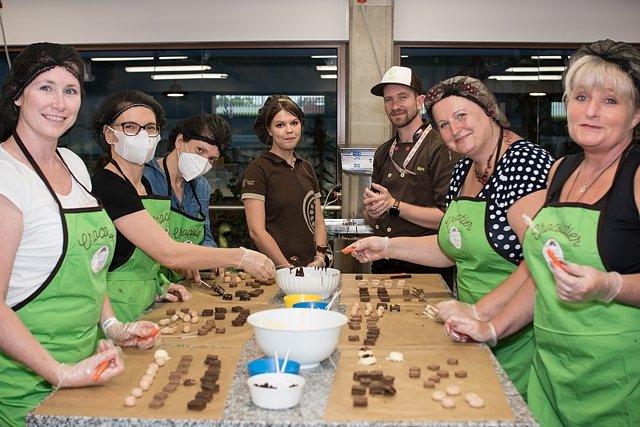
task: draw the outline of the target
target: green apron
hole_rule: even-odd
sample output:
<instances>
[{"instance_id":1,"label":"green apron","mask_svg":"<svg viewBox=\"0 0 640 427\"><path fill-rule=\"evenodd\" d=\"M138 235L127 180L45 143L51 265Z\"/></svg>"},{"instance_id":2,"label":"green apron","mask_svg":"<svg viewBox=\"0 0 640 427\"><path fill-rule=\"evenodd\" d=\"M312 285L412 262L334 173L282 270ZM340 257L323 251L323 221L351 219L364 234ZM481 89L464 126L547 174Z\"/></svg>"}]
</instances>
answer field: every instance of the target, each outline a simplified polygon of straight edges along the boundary
<instances>
[{"instance_id":1,"label":"green apron","mask_svg":"<svg viewBox=\"0 0 640 427\"><path fill-rule=\"evenodd\" d=\"M121 322L128 322L138 319L148 308L154 304L156 295L164 295L158 275L160 264L136 246L129 259L122 265L107 274L108 292L115 315ZM142 202L145 209L163 229L168 230L169 222L170 200L163 196L140 196ZM119 171L120 169L116 162L112 162ZM123 178L133 187L127 177Z\"/></svg>"},{"instance_id":2,"label":"green apron","mask_svg":"<svg viewBox=\"0 0 640 427\"><path fill-rule=\"evenodd\" d=\"M449 205L439 227L438 239L441 249L456 262L457 297L461 301L471 304L475 303L505 280L518 266L507 260L495 251L488 239L486 225L486 216L487 202L481 199L467 198L457 198ZM499 341L492 351L520 393L526 399L529 374L535 344L532 326L529 325L517 333Z\"/></svg>"},{"instance_id":3,"label":"green apron","mask_svg":"<svg viewBox=\"0 0 640 427\"><path fill-rule=\"evenodd\" d=\"M552 239L559 245L567 261L596 268L605 271L598 249L598 229L602 213L593 206L552 203L543 208L535 218L536 232L528 229L525 236L524 247L527 264L535 280L537 288L534 315L534 326L537 348L534 355L529 388L529 406L542 426L640 426L640 363L638 354L640 339L640 309L615 302L608 303L594 302L566 303L557 298L555 282L543 255L543 246Z\"/></svg>"},{"instance_id":4,"label":"green apron","mask_svg":"<svg viewBox=\"0 0 640 427\"><path fill-rule=\"evenodd\" d=\"M103 302L106 291L106 273L114 253L116 234L115 227L101 205L93 208L63 209L53 190L17 135L13 135L18 145L46 185L59 207L63 230L63 244L60 258L50 275L36 292L25 301L12 308L23 323L53 358L62 363L75 363L94 354ZM0 425L24 425L27 413L52 392L52 385L20 363L0 353Z\"/></svg>"},{"instance_id":5,"label":"green apron","mask_svg":"<svg viewBox=\"0 0 640 427\"><path fill-rule=\"evenodd\" d=\"M204 229L205 219L200 213L197 218L191 216L177 208L171 207L169 218L169 235L176 241L183 243L201 244L204 239ZM171 283L176 283L185 278L174 271L165 267L161 267L160 271ZM171 201L172 191L171 180L167 166L165 156L163 163L167 184L168 197ZM192 182L186 182L186 186L191 184L194 196L195 192ZM199 207L202 211L202 206Z\"/></svg>"}]
</instances>

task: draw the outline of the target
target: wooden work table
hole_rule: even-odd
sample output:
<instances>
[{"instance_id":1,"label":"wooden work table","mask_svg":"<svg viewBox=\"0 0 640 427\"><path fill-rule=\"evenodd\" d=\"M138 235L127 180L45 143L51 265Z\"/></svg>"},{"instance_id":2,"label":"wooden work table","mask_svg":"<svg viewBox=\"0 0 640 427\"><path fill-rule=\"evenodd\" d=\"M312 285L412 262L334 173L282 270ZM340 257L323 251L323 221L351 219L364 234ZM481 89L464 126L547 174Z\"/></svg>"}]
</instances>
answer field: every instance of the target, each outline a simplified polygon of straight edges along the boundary
<instances>
[{"instance_id":1,"label":"wooden work table","mask_svg":"<svg viewBox=\"0 0 640 427\"><path fill-rule=\"evenodd\" d=\"M172 359L160 370L150 389L141 396L134 407L124 407L124 400L132 388L137 386L156 350L124 349L126 371L107 384L96 387L59 390L30 414L26 421L28 426L209 426L342 426L361 427L414 426L480 427L489 426L538 426L528 408L491 353L485 345L453 343L442 331L442 326L423 314L426 299L437 301L448 297L448 289L438 275L414 275L402 284L388 276L366 275L361 280L353 274L343 274L340 304L333 307L349 316L355 302L359 300L359 287L369 286L373 308L378 302L377 287L386 287L391 304L398 304L400 311L387 311L376 321L381 333L372 350L377 360L373 366L360 366L358 355L367 329L353 330L345 325L336 351L318 367L300 373L307 379L300 405L288 410L271 411L258 408L251 403L246 383L248 377L246 363L263 355L254 340L250 324L232 327L231 320L235 318L234 306L256 311L281 307L283 294L276 285L262 286L263 294L248 301L224 301L205 287L192 289L194 297L191 301L162 305L147 313L145 319L157 321L168 317L166 309L187 307L200 313L207 308L227 307L227 317L216 321L217 326L225 327L225 332L203 336L177 333L163 338L158 348L166 349ZM220 390L203 411L187 410L187 403L198 390L198 386L181 385L167 398L164 407L153 409L148 406L154 394L160 392L182 357L192 357L193 361L184 378L199 379L205 370L204 359L213 355L221 361ZM375 369L395 377L396 394L392 396L369 395L367 408L353 407L351 389L354 371ZM450 376L442 379L436 388L443 390L449 385L459 385L463 395L455 397L457 407L447 410L431 398L434 389L423 388L423 382L433 373L426 367L437 363L441 370L450 372ZM471 408L463 399L465 392L475 392L485 399L486 406L480 409ZM404 362L387 361L390 351L403 353ZM421 378L409 378L409 367L421 367ZM466 371L466 378L457 378L454 373L460 370ZM457 359L458 365L448 365L449 359ZM229 283L221 283L230 293ZM362 311L367 303L358 302ZM243 280L236 289L245 287ZM355 335L359 335L359 341L353 341Z\"/></svg>"}]
</instances>

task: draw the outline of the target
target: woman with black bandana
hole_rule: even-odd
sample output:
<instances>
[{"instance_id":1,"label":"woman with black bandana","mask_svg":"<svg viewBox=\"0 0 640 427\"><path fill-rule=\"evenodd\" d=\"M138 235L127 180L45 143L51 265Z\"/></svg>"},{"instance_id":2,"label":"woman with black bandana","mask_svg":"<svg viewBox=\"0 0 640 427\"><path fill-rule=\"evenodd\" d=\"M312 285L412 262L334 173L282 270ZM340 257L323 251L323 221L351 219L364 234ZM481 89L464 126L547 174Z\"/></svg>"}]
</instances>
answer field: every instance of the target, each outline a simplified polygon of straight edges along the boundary
<instances>
[{"instance_id":1,"label":"woman with black bandana","mask_svg":"<svg viewBox=\"0 0 640 427\"><path fill-rule=\"evenodd\" d=\"M166 195L153 195L148 181L143 176L144 164L151 160L160 139L160 132L166 121L163 107L152 97L139 91L129 90L115 93L105 99L94 113L92 123L95 141L103 150L104 168L96 172L93 178L94 194L101 199L117 230L115 253L107 276L109 296L118 319L131 320L136 319L152 306L156 300L177 301L190 299L191 295L183 286L158 280L160 265L171 269L192 270L222 267L241 268L260 279L266 279L275 275L275 266L267 257L257 252L243 248L213 248L179 242L169 236L171 201ZM113 319L107 319L107 324Z\"/></svg>"},{"instance_id":2,"label":"woman with black bandana","mask_svg":"<svg viewBox=\"0 0 640 427\"><path fill-rule=\"evenodd\" d=\"M536 344L528 392L530 409L542 426L640 426L640 366L638 355L640 348L640 149L640 51L626 43L603 40L582 47L572 55L564 77L568 129L571 137L584 151L559 160L551 171L543 206L534 218L529 220L523 246L527 265L535 282L527 283L507 306L489 322L480 322L462 316L451 319L451 327L480 341L485 341L495 334L499 337L507 336L533 320Z\"/></svg>"},{"instance_id":3,"label":"woman with black bandana","mask_svg":"<svg viewBox=\"0 0 640 427\"><path fill-rule=\"evenodd\" d=\"M211 186L204 176L220 158L231 143L231 129L227 122L219 115L206 113L192 116L179 122L169 133L169 151L164 157L152 160L145 165L143 175L149 182L153 194L170 196L171 202L169 234L176 241L193 243L208 247L217 247L211 231L209 209ZM184 278L193 280L197 284L201 282L198 270L184 270L180 271L168 270L165 275L171 282L176 282Z\"/></svg>"},{"instance_id":4,"label":"woman with black bandana","mask_svg":"<svg viewBox=\"0 0 640 427\"><path fill-rule=\"evenodd\" d=\"M524 200L545 187L547 174L553 161L550 155L542 148L521 138L509 129L510 123L498 106L495 97L479 80L466 76L457 76L440 82L430 89L425 98L425 106L431 122L448 148L465 156L454 168L447 198L447 210L440 224L437 236L393 238L370 237L352 244L354 256L363 262L384 258L400 259L435 267L456 266L456 290L459 301L451 300L438 304L441 317L446 321L452 313L461 312L478 319L490 319L496 309L477 304L489 292L506 292L504 299L512 296L527 276L524 268L519 266L522 256L522 248L514 228L516 222L521 223L519 215L514 222L512 217ZM532 329L530 325L515 335L494 344L493 352L520 393L526 398L527 386L534 345Z\"/></svg>"},{"instance_id":5,"label":"woman with black bandana","mask_svg":"<svg viewBox=\"0 0 640 427\"><path fill-rule=\"evenodd\" d=\"M115 228L100 203L90 193L91 183L87 169L81 159L69 150L57 147L58 141L75 123L81 103L84 63L78 52L71 47L49 43L36 43L27 47L16 57L0 97L0 194L0 235L3 241L0 258L0 426L23 426L26 414L56 388L103 384L124 371L124 364L119 346L153 347L159 337L152 334L160 329L153 322L113 323L104 332L111 341L98 341L99 324L114 315L106 293L106 275L115 245Z\"/></svg>"}]
</instances>

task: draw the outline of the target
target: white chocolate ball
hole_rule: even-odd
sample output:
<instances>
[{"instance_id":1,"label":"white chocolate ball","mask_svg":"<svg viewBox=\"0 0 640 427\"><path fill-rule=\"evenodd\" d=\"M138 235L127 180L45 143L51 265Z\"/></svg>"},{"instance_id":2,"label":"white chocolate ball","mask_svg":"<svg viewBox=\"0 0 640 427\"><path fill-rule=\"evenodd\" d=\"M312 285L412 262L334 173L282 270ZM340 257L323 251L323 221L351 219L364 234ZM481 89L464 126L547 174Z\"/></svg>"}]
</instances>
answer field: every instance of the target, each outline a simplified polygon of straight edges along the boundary
<instances>
[{"instance_id":1,"label":"white chocolate ball","mask_svg":"<svg viewBox=\"0 0 640 427\"><path fill-rule=\"evenodd\" d=\"M132 407L136 405L136 397L130 395L125 398L124 405L128 407Z\"/></svg>"}]
</instances>

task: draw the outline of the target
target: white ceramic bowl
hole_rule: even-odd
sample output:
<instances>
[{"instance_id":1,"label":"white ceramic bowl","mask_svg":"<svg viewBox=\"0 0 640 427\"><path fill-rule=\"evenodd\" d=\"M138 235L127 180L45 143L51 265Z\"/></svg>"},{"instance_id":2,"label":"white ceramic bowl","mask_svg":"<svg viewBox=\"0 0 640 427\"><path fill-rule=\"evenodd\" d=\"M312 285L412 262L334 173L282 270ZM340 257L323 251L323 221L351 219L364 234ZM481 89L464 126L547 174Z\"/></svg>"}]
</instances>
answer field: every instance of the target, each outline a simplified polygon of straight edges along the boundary
<instances>
[{"instance_id":1,"label":"white ceramic bowl","mask_svg":"<svg viewBox=\"0 0 640 427\"><path fill-rule=\"evenodd\" d=\"M293 294L314 294L319 295L324 299L330 298L339 285L341 276L339 270L332 268L324 268L322 269L310 267L298 267L303 269L304 276L296 276L296 268L283 268L278 270L276 276L276 282L286 295Z\"/></svg>"},{"instance_id":2,"label":"white ceramic bowl","mask_svg":"<svg viewBox=\"0 0 640 427\"><path fill-rule=\"evenodd\" d=\"M286 409L297 405L300 401L305 382L304 377L298 375L286 373L277 374L275 373L263 373L248 378L247 383L253 403L257 406L267 409Z\"/></svg>"},{"instance_id":3,"label":"white ceramic bowl","mask_svg":"<svg viewBox=\"0 0 640 427\"><path fill-rule=\"evenodd\" d=\"M290 359L297 361L301 365L301 369L313 368L332 354L338 342L341 329L346 323L348 319L344 314L330 310L312 310L304 308L284 308L260 311L252 314L247 318L248 322L253 328L256 341L260 349L269 357L275 357L275 351L278 351L279 357L283 357L290 347Z\"/></svg>"}]
</instances>

